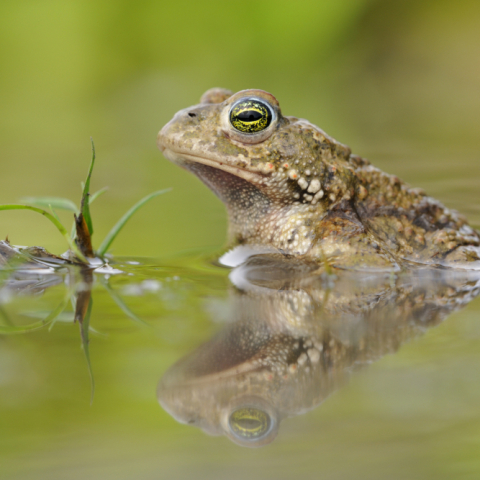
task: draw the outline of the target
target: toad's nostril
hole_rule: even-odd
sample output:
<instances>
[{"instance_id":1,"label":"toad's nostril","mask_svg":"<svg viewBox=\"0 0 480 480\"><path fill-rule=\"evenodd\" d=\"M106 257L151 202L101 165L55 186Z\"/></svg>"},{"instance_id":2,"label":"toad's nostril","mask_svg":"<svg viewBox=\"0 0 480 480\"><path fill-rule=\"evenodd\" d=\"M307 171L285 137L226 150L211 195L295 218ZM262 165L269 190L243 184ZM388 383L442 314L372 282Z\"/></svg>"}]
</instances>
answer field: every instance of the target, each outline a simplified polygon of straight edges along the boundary
<instances>
[{"instance_id":1,"label":"toad's nostril","mask_svg":"<svg viewBox=\"0 0 480 480\"><path fill-rule=\"evenodd\" d=\"M196 117L196 113L190 112L187 114L191 117Z\"/></svg>"}]
</instances>

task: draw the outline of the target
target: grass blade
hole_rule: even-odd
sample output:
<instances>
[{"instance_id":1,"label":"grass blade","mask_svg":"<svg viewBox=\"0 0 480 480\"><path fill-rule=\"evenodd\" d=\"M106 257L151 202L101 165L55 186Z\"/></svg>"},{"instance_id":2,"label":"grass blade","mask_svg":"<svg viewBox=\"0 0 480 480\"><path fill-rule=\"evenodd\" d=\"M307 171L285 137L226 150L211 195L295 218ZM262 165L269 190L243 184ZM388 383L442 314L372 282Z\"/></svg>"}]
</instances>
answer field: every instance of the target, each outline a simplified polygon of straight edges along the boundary
<instances>
[{"instance_id":1,"label":"grass blade","mask_svg":"<svg viewBox=\"0 0 480 480\"><path fill-rule=\"evenodd\" d=\"M70 237L73 242L75 240L76 232L76 223L74 220L71 230Z\"/></svg>"},{"instance_id":2,"label":"grass blade","mask_svg":"<svg viewBox=\"0 0 480 480\"><path fill-rule=\"evenodd\" d=\"M10 327L13 326L13 325L7 313L3 308L4 307L0 306L0 315L3 319L3 323Z\"/></svg>"},{"instance_id":3,"label":"grass blade","mask_svg":"<svg viewBox=\"0 0 480 480\"><path fill-rule=\"evenodd\" d=\"M59 218L54 209L52 206L53 205L49 205L49 209L53 217L60 223L61 223Z\"/></svg>"},{"instance_id":4,"label":"grass blade","mask_svg":"<svg viewBox=\"0 0 480 480\"><path fill-rule=\"evenodd\" d=\"M144 325L151 326L139 317L128 307L120 296L115 291L109 284L107 279L101 278L102 284L120 309L129 317L135 321Z\"/></svg>"},{"instance_id":5,"label":"grass blade","mask_svg":"<svg viewBox=\"0 0 480 480\"><path fill-rule=\"evenodd\" d=\"M120 231L137 210L150 200L155 197L159 195L167 192L171 190L170 188L155 192L147 196L142 199L132 207L124 214L110 231L105 238L99 248L97 252L98 256L103 256L108 250L110 246Z\"/></svg>"},{"instance_id":6,"label":"grass blade","mask_svg":"<svg viewBox=\"0 0 480 480\"><path fill-rule=\"evenodd\" d=\"M90 185L90 181L95 161L95 148L94 143L91 137L92 151L92 158L88 174L84 185L81 204L81 213L82 213L88 228L90 235L93 235L93 226L89 207L90 201L88 200L89 194Z\"/></svg>"},{"instance_id":7,"label":"grass blade","mask_svg":"<svg viewBox=\"0 0 480 480\"><path fill-rule=\"evenodd\" d=\"M46 318L42 320L28 325L22 326L11 326L13 325L4 326L0 325L0 334L20 334L39 329L44 327L50 324L55 321L58 316L62 313L68 304L70 298L71 292L70 290L67 290L66 294L60 303Z\"/></svg>"},{"instance_id":8,"label":"grass blade","mask_svg":"<svg viewBox=\"0 0 480 480\"><path fill-rule=\"evenodd\" d=\"M79 321L81 337L82 345L86 360L90 378L91 384L91 393L90 404L94 403L93 402L95 387L95 383L91 363L89 351L89 326L92 308L93 306L93 300L90 295L88 305L86 313L83 319Z\"/></svg>"},{"instance_id":9,"label":"grass blade","mask_svg":"<svg viewBox=\"0 0 480 480\"><path fill-rule=\"evenodd\" d=\"M5 205L0 205L0 210L28 210L36 212L44 216L48 219L55 225L59 232L63 235L69 246L76 256L84 262L88 263L85 257L80 251L74 242L70 237L64 226L53 215L46 211L39 208L26 205L14 204L9 204Z\"/></svg>"},{"instance_id":10,"label":"grass blade","mask_svg":"<svg viewBox=\"0 0 480 480\"><path fill-rule=\"evenodd\" d=\"M50 206L55 209L70 211L77 214L79 213L79 209L71 200L63 198L55 197L26 197L21 199L22 202L39 207L48 207Z\"/></svg>"},{"instance_id":11,"label":"grass blade","mask_svg":"<svg viewBox=\"0 0 480 480\"><path fill-rule=\"evenodd\" d=\"M108 189L108 187L103 187L103 188L99 190L93 194L89 197L89 204L91 204L101 195L105 193Z\"/></svg>"}]
</instances>

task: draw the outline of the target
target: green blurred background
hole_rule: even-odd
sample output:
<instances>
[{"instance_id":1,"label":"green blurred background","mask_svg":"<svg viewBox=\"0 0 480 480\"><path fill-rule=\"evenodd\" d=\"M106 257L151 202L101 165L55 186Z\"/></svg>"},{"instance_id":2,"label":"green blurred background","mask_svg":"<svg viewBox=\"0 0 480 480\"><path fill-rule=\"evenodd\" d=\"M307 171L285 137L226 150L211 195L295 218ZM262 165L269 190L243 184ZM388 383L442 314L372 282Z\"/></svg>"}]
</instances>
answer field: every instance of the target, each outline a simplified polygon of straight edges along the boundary
<instances>
[{"instance_id":1,"label":"green blurred background","mask_svg":"<svg viewBox=\"0 0 480 480\"><path fill-rule=\"evenodd\" d=\"M474 225L480 227L480 2L472 0L351 0L210 2L98 0L0 0L0 203L14 203L24 196L57 195L78 201L90 159L90 135L95 139L98 160L92 183L93 191L107 185L111 190L93 205L96 245L127 207L151 191L174 186L173 191L154 200L135 216L114 245L114 254L164 256L191 249L222 246L227 221L222 204L197 179L165 160L156 147L156 134L177 110L196 103L204 91L215 86L233 89L263 88L278 97L284 113L307 118L384 170L396 174L466 214ZM0 452L0 478L30 479L111 478L306 478L424 479L479 478L479 387L479 300L395 354L378 361L315 411L285 423L276 443L259 451L240 449L224 438L209 438L196 428L179 425L156 404L155 386L165 369L221 328L208 313L225 305L227 274L156 268L145 273L112 277L112 285L134 312L155 328L141 329L131 323L97 282L91 325L106 336L92 335L90 348L97 386L94 404L90 408L88 376L77 328L69 321L24 336L0 338ZM46 220L30 212L0 212L0 238L8 234L13 244L42 245L57 253L67 249L62 238ZM5 307L16 322L24 311L51 311L64 293L60 286L37 298L17 298ZM123 293L128 283L154 277L162 282L162 291L131 298Z\"/></svg>"},{"instance_id":2,"label":"green blurred background","mask_svg":"<svg viewBox=\"0 0 480 480\"><path fill-rule=\"evenodd\" d=\"M369 157L375 165L397 174L467 214L477 226L480 222L478 203L480 134L480 3L473 0L405 0L332 0L219 2L98 0L2 0L0 7L0 152L1 158L0 203L15 203L23 196L42 195L66 196L77 201L90 159L90 135L95 139L98 161L93 181L93 190L109 185L110 191L93 207L97 244L113 223L131 204L151 191L170 186L175 190L153 201L133 220L114 245L116 254L161 256L191 248L223 245L227 221L221 203L197 180L165 160L155 146L156 132L180 109L197 102L202 93L215 85L232 89L261 88L273 93L279 100L284 113L308 118L359 154ZM8 234L13 244L40 244L56 252L66 249L62 239L48 222L30 212L1 212L0 237Z\"/></svg>"}]
</instances>

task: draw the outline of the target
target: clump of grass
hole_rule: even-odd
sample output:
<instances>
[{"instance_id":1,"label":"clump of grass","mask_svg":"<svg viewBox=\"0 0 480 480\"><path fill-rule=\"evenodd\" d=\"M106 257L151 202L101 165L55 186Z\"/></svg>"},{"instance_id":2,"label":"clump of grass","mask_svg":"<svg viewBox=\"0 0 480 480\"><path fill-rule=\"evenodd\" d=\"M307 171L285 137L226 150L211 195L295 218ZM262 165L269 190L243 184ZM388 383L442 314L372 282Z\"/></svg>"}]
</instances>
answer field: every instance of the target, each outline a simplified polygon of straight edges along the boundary
<instances>
[{"instance_id":1,"label":"clump of grass","mask_svg":"<svg viewBox=\"0 0 480 480\"><path fill-rule=\"evenodd\" d=\"M0 210L29 210L41 214L51 222L65 239L74 258L74 263L89 264L88 258L98 257L103 258L122 229L131 217L144 205L153 198L170 190L165 189L154 192L141 199L123 215L111 229L96 251L92 248L93 223L90 211L90 204L106 191L106 187L90 195L90 184L96 157L93 139L91 139L92 147L92 158L86 179L83 186L80 208L69 199L56 197L27 197L23 199L26 204L12 204L0 205ZM72 212L74 216L74 222L70 235L58 217L55 210L64 210ZM48 208L48 211L43 208Z\"/></svg>"},{"instance_id":2,"label":"clump of grass","mask_svg":"<svg viewBox=\"0 0 480 480\"><path fill-rule=\"evenodd\" d=\"M5 334L9 335L23 333L48 326L52 327L56 320L64 311L70 299L74 310L73 321L79 324L81 341L86 360L91 382L91 403L93 399L95 386L89 351L89 340L90 320L93 304L92 293L93 277L89 259L104 257L121 230L132 216L144 205L153 198L170 190L166 189L154 192L143 198L128 210L117 222L102 241L99 248L95 251L92 246L92 236L94 232L90 206L97 198L105 192L106 187L90 195L90 183L95 162L95 147L92 139L92 158L86 179L83 185L80 207L68 199L56 197L29 197L22 199L26 204L14 204L0 205L0 210L29 210L42 215L51 222L65 239L69 247L71 253L64 259L51 254L38 247L31 249L22 249L21 254L22 260L32 256L38 264L43 259L34 254L30 255L31 250L45 254L49 260L62 261L58 264L78 265L82 288L77 289L79 284L73 283L65 294L59 305L43 319L28 325L16 326L11 323L6 312L0 307L0 335ZM19 253L18 249L11 247L8 240L0 243L3 248L0 252L0 266L5 261L11 269L17 262L22 262L15 255ZM142 323L145 323L130 310L108 284L106 277L102 282L107 290L120 308L131 318ZM63 210L73 212L74 221L70 234L56 215L56 210Z\"/></svg>"}]
</instances>

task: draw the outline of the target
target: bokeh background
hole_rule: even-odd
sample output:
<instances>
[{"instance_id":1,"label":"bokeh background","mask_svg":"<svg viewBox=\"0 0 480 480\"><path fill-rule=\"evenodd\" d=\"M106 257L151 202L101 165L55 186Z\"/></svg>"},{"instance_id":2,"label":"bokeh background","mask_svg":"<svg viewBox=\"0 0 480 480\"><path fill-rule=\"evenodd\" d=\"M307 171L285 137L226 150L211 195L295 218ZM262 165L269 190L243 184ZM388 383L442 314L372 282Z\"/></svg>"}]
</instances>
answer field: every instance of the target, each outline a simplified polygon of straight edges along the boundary
<instances>
[{"instance_id":1,"label":"bokeh background","mask_svg":"<svg viewBox=\"0 0 480 480\"><path fill-rule=\"evenodd\" d=\"M276 95L285 114L305 117L384 170L397 175L466 214L474 226L480 226L480 2L473 0L320 0L283 1L43 0L0 0L0 203L15 203L25 196L64 196L78 202L90 159L90 135L95 141L98 156L91 189L110 188L92 207L96 246L120 215L141 197L161 188L174 187L171 192L153 200L131 220L114 244L114 254L166 257L187 251L219 249L225 240L226 218L223 206L199 180L166 161L156 147L156 133L180 109L196 103L204 91L215 86L233 89L262 88ZM90 407L90 384L78 333L71 314L62 316L52 330L43 329L24 336L0 336L0 479L24 480L194 478L423 480L478 479L480 474L480 328L480 298L436 328L373 364L316 410L285 422L275 443L261 450L241 449L224 438L210 438L196 428L180 425L158 406L154 391L159 378L170 366L223 327L216 313L227 309L228 272L202 266L196 270L185 260L181 269L155 266L132 276L116 275L110 282L131 309L154 328L140 328L129 320L97 280L94 298L90 350L97 388ZM0 239L8 234L13 244L41 245L58 254L67 248L63 239L49 222L31 212L0 212ZM62 285L38 297L17 297L4 307L14 321L33 321L20 314L50 312L65 295ZM136 296L127 292L154 277L162 288ZM71 216L59 212L66 224Z\"/></svg>"},{"instance_id":2,"label":"bokeh background","mask_svg":"<svg viewBox=\"0 0 480 480\"><path fill-rule=\"evenodd\" d=\"M156 147L156 132L180 109L197 102L203 92L214 85L232 89L263 88L278 97L284 113L307 118L378 166L411 182L467 214L479 226L478 181L480 174L480 4L474 0L327 0L232 2L214 0L208 2L147 0L3 0L0 5L0 203L14 203L24 196L57 195L79 201L80 181L84 179L90 160L90 135L95 141L98 159L92 185L94 190L109 185L110 191L93 206L97 245L119 215L141 197L160 188L173 187L174 191L153 201L132 222L113 245L115 254L161 256L198 247L221 246L225 238L226 220L222 204L197 180L164 159ZM58 253L66 248L63 240L49 223L32 212L1 212L0 236L8 235L13 243L24 245L40 244ZM61 216L69 225L69 216Z\"/></svg>"}]
</instances>

